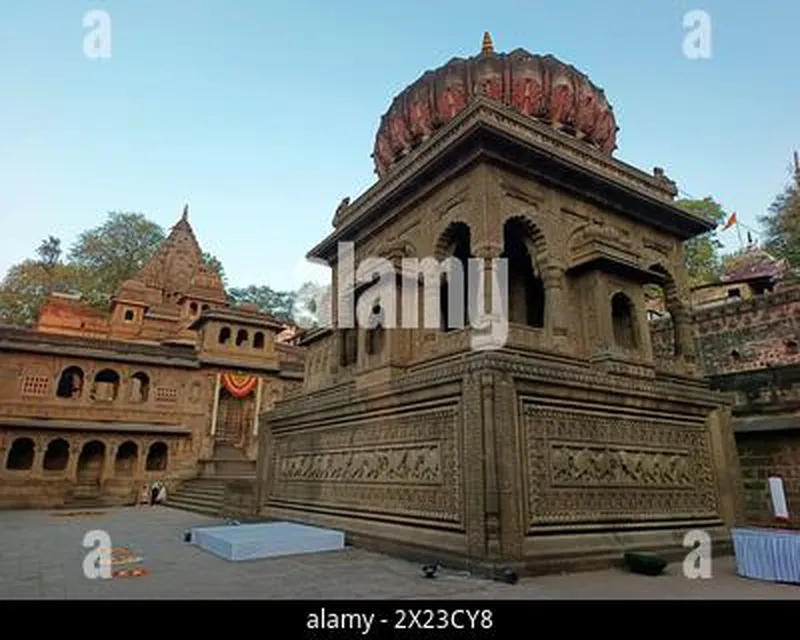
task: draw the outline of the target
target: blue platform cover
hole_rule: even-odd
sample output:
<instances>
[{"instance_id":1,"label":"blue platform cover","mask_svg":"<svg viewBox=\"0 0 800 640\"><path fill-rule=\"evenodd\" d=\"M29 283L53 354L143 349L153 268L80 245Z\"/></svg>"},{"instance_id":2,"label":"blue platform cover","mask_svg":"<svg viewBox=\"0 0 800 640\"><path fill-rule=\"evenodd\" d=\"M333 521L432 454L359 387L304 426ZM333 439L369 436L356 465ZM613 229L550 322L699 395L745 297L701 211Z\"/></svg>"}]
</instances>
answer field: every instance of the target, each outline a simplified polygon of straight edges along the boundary
<instances>
[{"instance_id":1,"label":"blue platform cover","mask_svg":"<svg viewBox=\"0 0 800 640\"><path fill-rule=\"evenodd\" d=\"M775 529L738 528L730 530L734 547L737 571L740 576L773 582L800 584L800 532Z\"/></svg>"}]
</instances>

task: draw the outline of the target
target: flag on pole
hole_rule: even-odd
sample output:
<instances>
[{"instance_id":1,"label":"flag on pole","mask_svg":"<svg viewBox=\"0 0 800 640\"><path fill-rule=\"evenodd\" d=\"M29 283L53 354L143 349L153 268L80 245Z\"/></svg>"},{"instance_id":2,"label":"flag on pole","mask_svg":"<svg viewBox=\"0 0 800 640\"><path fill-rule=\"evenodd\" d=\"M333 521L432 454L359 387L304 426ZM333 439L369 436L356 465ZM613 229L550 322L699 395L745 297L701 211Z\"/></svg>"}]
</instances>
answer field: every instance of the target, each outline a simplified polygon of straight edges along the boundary
<instances>
[{"instance_id":1,"label":"flag on pole","mask_svg":"<svg viewBox=\"0 0 800 640\"><path fill-rule=\"evenodd\" d=\"M738 222L736 213L733 213L728 219L722 229L723 231L728 229L734 225Z\"/></svg>"}]
</instances>

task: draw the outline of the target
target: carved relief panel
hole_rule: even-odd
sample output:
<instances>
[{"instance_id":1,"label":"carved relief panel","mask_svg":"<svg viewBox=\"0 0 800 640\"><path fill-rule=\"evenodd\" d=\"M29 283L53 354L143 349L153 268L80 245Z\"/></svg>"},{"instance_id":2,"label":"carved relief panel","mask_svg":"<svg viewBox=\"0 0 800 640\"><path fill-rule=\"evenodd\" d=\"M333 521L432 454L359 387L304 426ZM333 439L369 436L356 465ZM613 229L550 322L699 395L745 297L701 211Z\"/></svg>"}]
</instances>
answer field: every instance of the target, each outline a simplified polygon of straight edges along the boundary
<instances>
[{"instance_id":1,"label":"carved relief panel","mask_svg":"<svg viewBox=\"0 0 800 640\"><path fill-rule=\"evenodd\" d=\"M333 428L289 434L275 433L273 442L274 488L272 494L276 500L302 503L335 510L344 509L459 523L462 518L462 484L459 452L461 439L459 411L454 407L374 419L356 424L349 423Z\"/></svg>"},{"instance_id":2,"label":"carved relief panel","mask_svg":"<svg viewBox=\"0 0 800 640\"><path fill-rule=\"evenodd\" d=\"M541 526L607 522L638 522L717 517L718 509L709 440L705 425L668 420L658 417L583 411L534 404L523 399L521 405L525 443L525 461L527 484L526 519L530 532Z\"/></svg>"}]
</instances>

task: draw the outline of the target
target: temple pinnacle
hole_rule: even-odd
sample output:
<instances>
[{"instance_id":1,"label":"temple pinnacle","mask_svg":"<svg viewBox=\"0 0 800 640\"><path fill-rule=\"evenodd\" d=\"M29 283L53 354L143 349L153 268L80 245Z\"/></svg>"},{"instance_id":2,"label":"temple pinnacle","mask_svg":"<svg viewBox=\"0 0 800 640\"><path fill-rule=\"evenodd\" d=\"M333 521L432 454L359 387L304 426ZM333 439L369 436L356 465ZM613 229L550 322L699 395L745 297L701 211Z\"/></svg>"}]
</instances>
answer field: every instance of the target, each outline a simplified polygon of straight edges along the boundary
<instances>
[{"instance_id":1,"label":"temple pinnacle","mask_svg":"<svg viewBox=\"0 0 800 640\"><path fill-rule=\"evenodd\" d=\"M182 220L187 221L188 221L188 213L189 207L187 202L184 207L182 215Z\"/></svg>"},{"instance_id":2,"label":"temple pinnacle","mask_svg":"<svg viewBox=\"0 0 800 640\"><path fill-rule=\"evenodd\" d=\"M483 36L481 55L491 54L494 53L494 49L492 39L490 33L486 31Z\"/></svg>"}]
</instances>

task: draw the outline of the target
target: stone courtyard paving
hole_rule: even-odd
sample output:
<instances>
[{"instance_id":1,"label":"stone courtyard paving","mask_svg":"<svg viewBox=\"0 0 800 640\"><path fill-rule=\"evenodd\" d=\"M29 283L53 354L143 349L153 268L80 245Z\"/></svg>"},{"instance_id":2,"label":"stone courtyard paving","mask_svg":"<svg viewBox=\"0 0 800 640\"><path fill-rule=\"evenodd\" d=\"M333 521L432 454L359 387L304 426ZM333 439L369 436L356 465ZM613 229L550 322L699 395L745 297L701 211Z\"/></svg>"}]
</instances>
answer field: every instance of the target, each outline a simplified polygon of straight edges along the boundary
<instances>
[{"instance_id":1,"label":"stone courtyard paving","mask_svg":"<svg viewBox=\"0 0 800 640\"><path fill-rule=\"evenodd\" d=\"M656 578L633 575L617 570L528 578L513 586L448 571L433 581L421 576L420 565L378 554L351 548L336 552L243 562L227 562L183 541L183 534L188 528L222 523L216 520L160 506L109 510L89 516L58 517L56 512L30 511L0 511L0 598L116 598L303 599L372 598L488 599L679 598L800 599L800 586L766 584L736 577L731 557L715 560L715 577L709 580L688 580L682 577L679 565L670 566L667 575ZM109 532L114 546L127 548L143 560L133 567L147 568L148 576L91 581L84 576L82 566L87 550L82 545L85 532L98 528Z\"/></svg>"}]
</instances>

